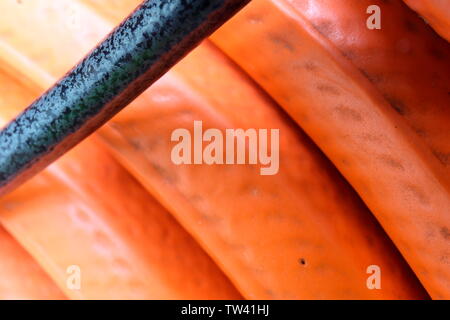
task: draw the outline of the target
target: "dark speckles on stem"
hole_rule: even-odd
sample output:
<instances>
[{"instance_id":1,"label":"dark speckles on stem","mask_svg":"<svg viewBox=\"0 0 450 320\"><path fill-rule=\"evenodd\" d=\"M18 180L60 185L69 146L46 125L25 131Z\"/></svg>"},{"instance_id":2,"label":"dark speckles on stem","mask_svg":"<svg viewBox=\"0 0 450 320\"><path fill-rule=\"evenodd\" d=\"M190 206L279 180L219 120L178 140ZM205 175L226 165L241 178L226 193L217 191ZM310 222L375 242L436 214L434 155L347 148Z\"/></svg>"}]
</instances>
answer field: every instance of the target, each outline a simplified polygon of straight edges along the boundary
<instances>
[{"instance_id":1,"label":"dark speckles on stem","mask_svg":"<svg viewBox=\"0 0 450 320\"><path fill-rule=\"evenodd\" d=\"M124 54L119 60L118 63L120 64L124 64L131 61L133 57L132 56L130 53L128 53Z\"/></svg>"},{"instance_id":2,"label":"dark speckles on stem","mask_svg":"<svg viewBox=\"0 0 450 320\"><path fill-rule=\"evenodd\" d=\"M135 31L139 26L141 26L143 19L144 21L145 15L141 14L142 15L137 15L134 20L130 21L129 26L131 31Z\"/></svg>"},{"instance_id":3,"label":"dark speckles on stem","mask_svg":"<svg viewBox=\"0 0 450 320\"><path fill-rule=\"evenodd\" d=\"M58 85L58 86L60 90L60 96L63 100L67 100L67 89L69 88L66 84L62 83Z\"/></svg>"},{"instance_id":4,"label":"dark speckles on stem","mask_svg":"<svg viewBox=\"0 0 450 320\"><path fill-rule=\"evenodd\" d=\"M60 144L66 148L79 141L71 141L73 131L78 131L77 140L87 136L92 128L100 126L131 101L172 66L191 49L230 17L245 4L247 0L181 0L163 1L145 0L141 7L116 29L77 66L53 87L37 100L20 116L0 132L0 186L7 184L40 160L54 158L48 155ZM160 168L155 168L171 182L175 179Z\"/></svg>"}]
</instances>

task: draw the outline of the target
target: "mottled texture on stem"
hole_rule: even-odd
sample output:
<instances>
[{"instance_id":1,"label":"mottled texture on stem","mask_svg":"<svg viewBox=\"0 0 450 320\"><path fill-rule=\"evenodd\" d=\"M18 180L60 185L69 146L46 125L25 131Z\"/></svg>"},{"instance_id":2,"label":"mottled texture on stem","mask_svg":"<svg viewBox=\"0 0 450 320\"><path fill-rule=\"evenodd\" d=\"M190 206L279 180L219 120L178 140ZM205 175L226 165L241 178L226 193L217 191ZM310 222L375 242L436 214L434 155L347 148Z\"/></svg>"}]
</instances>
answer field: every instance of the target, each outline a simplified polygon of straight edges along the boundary
<instances>
[{"instance_id":1,"label":"mottled texture on stem","mask_svg":"<svg viewBox=\"0 0 450 320\"><path fill-rule=\"evenodd\" d=\"M147 0L82 61L64 77L0 132L0 194L11 189L49 164L103 124L124 107L161 76L186 54L246 4L250 0Z\"/></svg>"}]
</instances>

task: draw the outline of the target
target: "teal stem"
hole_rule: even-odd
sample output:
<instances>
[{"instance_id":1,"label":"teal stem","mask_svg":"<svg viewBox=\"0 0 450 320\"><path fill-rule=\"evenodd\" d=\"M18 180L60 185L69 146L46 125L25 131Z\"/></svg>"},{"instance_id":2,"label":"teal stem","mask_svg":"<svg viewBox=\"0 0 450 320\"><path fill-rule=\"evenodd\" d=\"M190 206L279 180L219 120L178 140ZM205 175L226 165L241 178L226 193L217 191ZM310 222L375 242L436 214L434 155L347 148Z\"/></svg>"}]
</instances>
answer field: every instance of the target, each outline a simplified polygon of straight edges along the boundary
<instances>
[{"instance_id":1,"label":"teal stem","mask_svg":"<svg viewBox=\"0 0 450 320\"><path fill-rule=\"evenodd\" d=\"M0 195L8 192L44 168L101 126L140 94L204 39L242 8L250 0L147 0L139 7L82 61L0 132Z\"/></svg>"}]
</instances>

